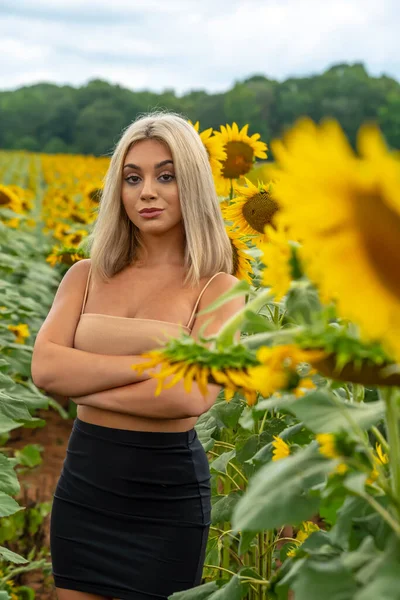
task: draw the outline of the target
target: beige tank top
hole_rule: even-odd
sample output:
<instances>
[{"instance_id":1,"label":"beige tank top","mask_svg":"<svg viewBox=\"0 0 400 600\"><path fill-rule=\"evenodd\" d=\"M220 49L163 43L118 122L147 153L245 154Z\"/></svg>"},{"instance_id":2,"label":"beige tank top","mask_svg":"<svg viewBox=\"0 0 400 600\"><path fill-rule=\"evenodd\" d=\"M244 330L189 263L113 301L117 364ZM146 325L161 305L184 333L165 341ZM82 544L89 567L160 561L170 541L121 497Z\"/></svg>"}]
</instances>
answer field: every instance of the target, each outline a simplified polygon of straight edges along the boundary
<instances>
[{"instance_id":1,"label":"beige tank top","mask_svg":"<svg viewBox=\"0 0 400 600\"><path fill-rule=\"evenodd\" d=\"M169 338L178 337L184 332L190 334L194 321L197 308L203 294L213 279L222 272L218 272L209 279L201 291L197 299L187 325L172 322L150 319L124 317L93 313L83 313L87 296L91 271L90 267L86 284L80 318L75 332L74 343L74 348L98 354L137 355L166 344Z\"/></svg>"}]
</instances>

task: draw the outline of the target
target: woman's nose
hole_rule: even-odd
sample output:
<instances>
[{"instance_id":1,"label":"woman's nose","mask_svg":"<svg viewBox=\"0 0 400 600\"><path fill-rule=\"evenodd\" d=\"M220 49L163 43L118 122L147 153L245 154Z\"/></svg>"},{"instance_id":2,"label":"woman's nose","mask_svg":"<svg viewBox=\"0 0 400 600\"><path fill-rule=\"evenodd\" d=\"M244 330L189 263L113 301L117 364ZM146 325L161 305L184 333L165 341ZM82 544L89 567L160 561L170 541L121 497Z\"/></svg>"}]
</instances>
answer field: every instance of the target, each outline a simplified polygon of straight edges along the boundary
<instances>
[{"instance_id":1,"label":"woman's nose","mask_svg":"<svg viewBox=\"0 0 400 600\"><path fill-rule=\"evenodd\" d=\"M150 199L156 197L156 192L154 182L151 178L147 178L149 179L144 179L143 184L143 186L141 192L141 198L146 199Z\"/></svg>"}]
</instances>

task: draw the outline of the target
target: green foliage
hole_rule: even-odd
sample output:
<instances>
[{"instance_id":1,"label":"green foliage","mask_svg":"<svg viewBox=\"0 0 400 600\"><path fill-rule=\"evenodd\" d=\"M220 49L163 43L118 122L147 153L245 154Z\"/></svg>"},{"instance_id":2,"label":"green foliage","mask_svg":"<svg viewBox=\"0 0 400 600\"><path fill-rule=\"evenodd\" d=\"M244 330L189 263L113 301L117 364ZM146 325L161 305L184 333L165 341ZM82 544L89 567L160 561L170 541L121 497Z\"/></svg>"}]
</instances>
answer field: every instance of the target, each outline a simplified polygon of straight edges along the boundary
<instances>
[{"instance_id":1,"label":"green foliage","mask_svg":"<svg viewBox=\"0 0 400 600\"><path fill-rule=\"evenodd\" d=\"M233 515L233 526L235 530L256 531L278 528L289 523L296 525L312 517L317 512L320 502L320 496L316 488L324 479L325 475L332 469L331 463L322 458L315 446L309 446L286 459L268 463L259 470L252 480L247 493L237 505Z\"/></svg>"},{"instance_id":2,"label":"green foliage","mask_svg":"<svg viewBox=\"0 0 400 600\"><path fill-rule=\"evenodd\" d=\"M5 444L10 436L10 432L21 427L42 427L46 421L35 416L35 410L49 408L49 398L34 386L31 377L32 343L50 307L52 297L58 284L59 276L45 261L49 249L45 237L41 237L30 231L22 231L8 228L0 221L0 327L0 446ZM7 450L0 449L0 544L14 544L13 550L0 546L0 555L4 561L24 565L29 561L19 553L26 554L32 547L32 542L50 509L49 504L25 509L14 498L20 491L16 468L19 470L33 468L41 463L41 446L30 444L15 452L12 457L7 456ZM26 324L30 333L23 343L16 343L15 335L8 326ZM22 174L29 166L20 164Z\"/></svg>"},{"instance_id":3,"label":"green foliage","mask_svg":"<svg viewBox=\"0 0 400 600\"><path fill-rule=\"evenodd\" d=\"M184 114L193 121L200 120L202 128L215 127L234 121L241 127L247 123L267 141L280 135L301 116L306 115L317 121L324 117L331 117L338 120L351 142L355 142L357 130L362 122L374 120L378 122L392 147L400 148L399 110L400 84L384 75L378 78L368 75L363 65L337 64L318 76L293 78L280 82L258 75L237 82L226 93L210 94L204 91L192 91L178 97L172 89L159 94L148 91L135 92L100 80L94 80L79 88L49 84L37 84L12 91L0 91L0 115L2 126L0 133L0 148L47 152L66 152L101 155L110 154L123 128L140 114L158 106Z\"/></svg>"}]
</instances>

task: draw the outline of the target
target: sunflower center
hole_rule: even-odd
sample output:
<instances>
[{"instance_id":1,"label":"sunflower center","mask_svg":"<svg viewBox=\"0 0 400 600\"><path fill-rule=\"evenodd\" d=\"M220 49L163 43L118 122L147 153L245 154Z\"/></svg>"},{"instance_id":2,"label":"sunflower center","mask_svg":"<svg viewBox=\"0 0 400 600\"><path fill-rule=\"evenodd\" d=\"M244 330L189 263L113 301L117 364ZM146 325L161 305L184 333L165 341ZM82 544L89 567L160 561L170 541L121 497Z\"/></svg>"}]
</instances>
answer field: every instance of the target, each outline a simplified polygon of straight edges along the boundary
<instances>
[{"instance_id":1,"label":"sunflower center","mask_svg":"<svg viewBox=\"0 0 400 600\"><path fill-rule=\"evenodd\" d=\"M253 149L247 143L240 141L231 141L226 144L225 149L227 154L227 158L223 164L222 174L225 179L236 179L250 171L253 165L253 156L254 158Z\"/></svg>"},{"instance_id":2,"label":"sunflower center","mask_svg":"<svg viewBox=\"0 0 400 600\"><path fill-rule=\"evenodd\" d=\"M239 256L238 251L235 245L232 240L230 240L232 249L233 269L233 273L235 276L238 272L239 268Z\"/></svg>"},{"instance_id":3,"label":"sunflower center","mask_svg":"<svg viewBox=\"0 0 400 600\"><path fill-rule=\"evenodd\" d=\"M271 195L268 191L264 190L251 197L243 206L242 211L243 216L247 222L252 228L260 233L264 233L264 228L266 224L271 224L272 218L278 209L277 203L272 199Z\"/></svg>"},{"instance_id":4,"label":"sunflower center","mask_svg":"<svg viewBox=\"0 0 400 600\"><path fill-rule=\"evenodd\" d=\"M377 189L375 194L358 196L356 204L356 217L365 251L381 282L390 292L400 299L400 280L398 267L400 260L400 214L395 211L386 203L383 194Z\"/></svg>"},{"instance_id":5,"label":"sunflower center","mask_svg":"<svg viewBox=\"0 0 400 600\"><path fill-rule=\"evenodd\" d=\"M82 240L82 234L75 234L73 238L71 239L71 243L72 245L76 245L80 243Z\"/></svg>"},{"instance_id":6,"label":"sunflower center","mask_svg":"<svg viewBox=\"0 0 400 600\"><path fill-rule=\"evenodd\" d=\"M90 191L88 194L89 198L93 201L95 202L99 202L100 201L101 193L101 189L95 188L91 190Z\"/></svg>"},{"instance_id":7,"label":"sunflower center","mask_svg":"<svg viewBox=\"0 0 400 600\"><path fill-rule=\"evenodd\" d=\"M0 191L0 205L6 205L10 203L10 197L6 194L4 192Z\"/></svg>"}]
</instances>

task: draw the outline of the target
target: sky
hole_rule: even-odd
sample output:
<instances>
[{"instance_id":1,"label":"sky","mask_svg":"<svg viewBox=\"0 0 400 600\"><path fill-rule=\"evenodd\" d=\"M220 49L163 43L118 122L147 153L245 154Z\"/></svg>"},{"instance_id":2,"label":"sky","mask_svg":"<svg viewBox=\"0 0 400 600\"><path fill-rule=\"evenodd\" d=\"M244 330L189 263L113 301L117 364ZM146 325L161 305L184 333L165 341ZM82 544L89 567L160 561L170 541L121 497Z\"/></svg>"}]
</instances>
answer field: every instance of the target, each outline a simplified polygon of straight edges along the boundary
<instances>
[{"instance_id":1,"label":"sky","mask_svg":"<svg viewBox=\"0 0 400 600\"><path fill-rule=\"evenodd\" d=\"M22 86L42 82L80 86L97 77L136 91L146 89L157 92L173 88L179 95L191 90L204 89L211 93L229 89L236 82L257 73L281 81L293 76L305 76L320 73L334 64L363 62L371 76L386 74L400 81L400 0L0 0L0 37L1 41L0 90L16 89Z\"/></svg>"}]
</instances>

